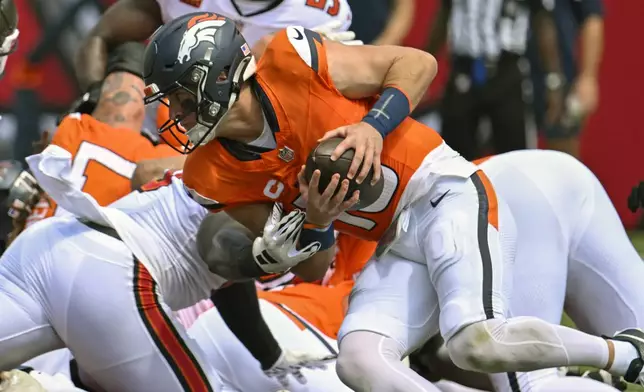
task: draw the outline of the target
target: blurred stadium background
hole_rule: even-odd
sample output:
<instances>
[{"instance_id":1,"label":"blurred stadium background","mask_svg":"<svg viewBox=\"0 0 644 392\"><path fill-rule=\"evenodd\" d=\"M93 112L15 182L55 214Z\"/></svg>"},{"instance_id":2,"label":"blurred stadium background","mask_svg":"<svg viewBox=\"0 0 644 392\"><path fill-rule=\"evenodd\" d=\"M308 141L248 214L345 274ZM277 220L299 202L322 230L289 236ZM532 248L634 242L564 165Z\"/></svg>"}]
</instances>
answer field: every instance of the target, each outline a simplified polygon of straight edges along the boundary
<instances>
[{"instance_id":1,"label":"blurred stadium background","mask_svg":"<svg viewBox=\"0 0 644 392\"><path fill-rule=\"evenodd\" d=\"M74 77L73 55L83 37L95 23L104 9L111 4L112 0L18 0L20 38L17 53L10 58L6 75L0 82L0 159L22 159L31 152L31 143L39 138L40 132L55 129L55 118L80 93ZM582 159L598 176L608 191L627 228L636 228L640 219L626 209L626 199L632 186L644 178L644 163L639 162L644 141L640 120L644 107L644 52L637 47L637 28L644 13L644 0L605 0L605 53L600 76L600 106L587 125L582 138ZM404 44L424 48L430 27L440 0L417 0L414 22ZM439 127L440 122L435 113L446 80L448 65L444 55L439 55L440 63L439 75L415 115Z\"/></svg>"}]
</instances>

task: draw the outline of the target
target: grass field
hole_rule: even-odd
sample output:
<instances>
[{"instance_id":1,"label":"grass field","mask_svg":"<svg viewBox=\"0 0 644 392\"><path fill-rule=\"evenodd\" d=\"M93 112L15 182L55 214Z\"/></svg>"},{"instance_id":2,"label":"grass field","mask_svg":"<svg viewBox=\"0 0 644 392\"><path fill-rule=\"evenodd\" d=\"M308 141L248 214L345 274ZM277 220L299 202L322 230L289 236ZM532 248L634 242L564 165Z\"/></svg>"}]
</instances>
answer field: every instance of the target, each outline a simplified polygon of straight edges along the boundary
<instances>
[{"instance_id":1,"label":"grass field","mask_svg":"<svg viewBox=\"0 0 644 392\"><path fill-rule=\"evenodd\" d=\"M644 231L632 231L634 232L629 232L629 236L633 244L643 258L644 258ZM628 392L644 392L644 388L636 385L629 384ZM569 326L574 327L574 323L564 314L562 321L562 324Z\"/></svg>"}]
</instances>

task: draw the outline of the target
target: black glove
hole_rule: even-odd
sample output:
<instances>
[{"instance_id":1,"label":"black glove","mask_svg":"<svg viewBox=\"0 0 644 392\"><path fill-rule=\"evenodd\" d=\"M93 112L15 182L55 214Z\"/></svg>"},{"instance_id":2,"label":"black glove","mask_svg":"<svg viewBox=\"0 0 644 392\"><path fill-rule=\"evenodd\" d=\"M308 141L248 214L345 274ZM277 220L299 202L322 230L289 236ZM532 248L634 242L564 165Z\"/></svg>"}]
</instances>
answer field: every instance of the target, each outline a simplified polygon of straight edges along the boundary
<instances>
[{"instance_id":1,"label":"black glove","mask_svg":"<svg viewBox=\"0 0 644 392\"><path fill-rule=\"evenodd\" d=\"M71 104L70 108L59 116L56 124L59 125L65 117L71 113L92 114L98 103L100 97L103 81L92 83L82 95Z\"/></svg>"},{"instance_id":2,"label":"black glove","mask_svg":"<svg viewBox=\"0 0 644 392\"><path fill-rule=\"evenodd\" d=\"M640 207L644 206L644 182L640 182L638 186L633 187L630 195L628 199L628 207L631 212L635 213Z\"/></svg>"},{"instance_id":3,"label":"black glove","mask_svg":"<svg viewBox=\"0 0 644 392\"><path fill-rule=\"evenodd\" d=\"M113 49L109 54L106 69L106 75L115 72L128 72L143 79L143 58L145 47L145 45L139 42L126 42Z\"/></svg>"}]
</instances>

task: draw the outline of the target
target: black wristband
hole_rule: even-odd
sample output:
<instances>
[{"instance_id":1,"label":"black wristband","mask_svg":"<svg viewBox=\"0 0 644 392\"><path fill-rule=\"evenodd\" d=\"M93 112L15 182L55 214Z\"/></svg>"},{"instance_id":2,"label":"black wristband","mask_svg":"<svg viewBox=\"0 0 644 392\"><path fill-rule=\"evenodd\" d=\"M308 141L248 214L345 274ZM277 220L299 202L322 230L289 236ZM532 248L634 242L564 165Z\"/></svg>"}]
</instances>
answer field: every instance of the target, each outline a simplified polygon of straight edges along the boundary
<instances>
[{"instance_id":1,"label":"black wristband","mask_svg":"<svg viewBox=\"0 0 644 392\"><path fill-rule=\"evenodd\" d=\"M113 49L109 54L106 69L106 76L114 72L127 72L143 79L143 56L145 47L142 43L131 41L120 45Z\"/></svg>"},{"instance_id":2,"label":"black wristband","mask_svg":"<svg viewBox=\"0 0 644 392\"><path fill-rule=\"evenodd\" d=\"M217 308L227 326L248 350L260 363L263 369L268 369L274 365L282 354L282 350L264 320L261 313L254 281L235 283L227 287L214 291L211 296L211 300Z\"/></svg>"}]
</instances>

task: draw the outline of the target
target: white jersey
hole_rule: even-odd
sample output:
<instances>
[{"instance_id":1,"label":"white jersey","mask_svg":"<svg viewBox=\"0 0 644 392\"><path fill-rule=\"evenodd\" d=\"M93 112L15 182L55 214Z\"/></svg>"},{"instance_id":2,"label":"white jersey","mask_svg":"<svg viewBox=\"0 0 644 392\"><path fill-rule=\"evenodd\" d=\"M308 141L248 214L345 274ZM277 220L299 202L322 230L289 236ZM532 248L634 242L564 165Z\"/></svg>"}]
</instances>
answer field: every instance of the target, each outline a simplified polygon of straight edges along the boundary
<instances>
[{"instance_id":1,"label":"white jersey","mask_svg":"<svg viewBox=\"0 0 644 392\"><path fill-rule=\"evenodd\" d=\"M211 290L220 287L226 280L209 272L205 262L199 257L196 244L196 236L199 226L207 211L189 197L184 188L179 174L166 176L163 180L146 186L147 192L133 192L107 207L101 207L92 196L75 188L70 178L71 156L67 151L56 146L49 146L43 153L28 157L27 161L39 184L55 202L77 216L105 226L114 228L124 242L139 261L143 263L157 283L168 305L174 310L185 308L204 298L208 297Z\"/></svg>"},{"instance_id":2,"label":"white jersey","mask_svg":"<svg viewBox=\"0 0 644 392\"><path fill-rule=\"evenodd\" d=\"M340 30L346 31L351 24L352 16L350 7L347 0L266 0L262 1L242 0L157 0L164 24L186 14L200 11L220 14L236 21L242 34L251 46L262 37L291 25L299 25L309 29L334 21L338 21L342 23Z\"/></svg>"},{"instance_id":3,"label":"white jersey","mask_svg":"<svg viewBox=\"0 0 644 392\"><path fill-rule=\"evenodd\" d=\"M201 222L207 214L207 210L191 199L185 190L181 177L181 172L167 172L163 179L143 187L146 191L134 191L109 206L124 212L154 239L154 246L161 257L154 263L152 275L161 280L159 284L163 293L173 293L164 297L169 306L174 310L190 305L208 296L212 289L220 287L227 280L210 272L197 252L196 237Z\"/></svg>"}]
</instances>

